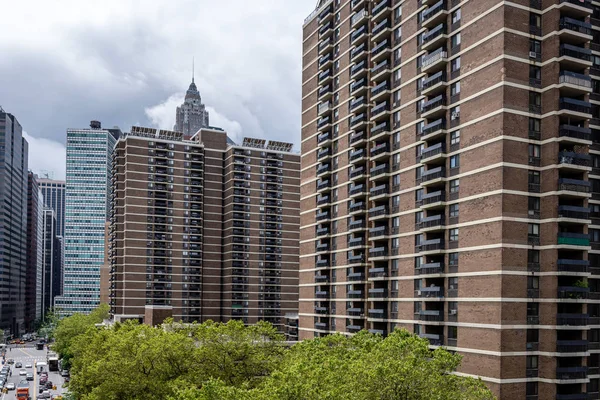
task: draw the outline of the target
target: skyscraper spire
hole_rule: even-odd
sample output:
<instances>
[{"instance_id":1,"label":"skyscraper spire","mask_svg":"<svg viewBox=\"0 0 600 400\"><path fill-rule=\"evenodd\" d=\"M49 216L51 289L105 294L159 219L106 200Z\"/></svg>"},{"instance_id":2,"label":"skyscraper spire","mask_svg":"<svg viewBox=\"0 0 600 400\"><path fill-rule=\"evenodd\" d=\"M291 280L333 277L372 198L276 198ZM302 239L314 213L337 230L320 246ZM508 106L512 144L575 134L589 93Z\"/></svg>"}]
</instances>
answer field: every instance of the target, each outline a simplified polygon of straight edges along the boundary
<instances>
[{"instance_id":1,"label":"skyscraper spire","mask_svg":"<svg viewBox=\"0 0 600 400\"><path fill-rule=\"evenodd\" d=\"M195 67L195 60L193 56L192 74L192 83L194 83Z\"/></svg>"}]
</instances>

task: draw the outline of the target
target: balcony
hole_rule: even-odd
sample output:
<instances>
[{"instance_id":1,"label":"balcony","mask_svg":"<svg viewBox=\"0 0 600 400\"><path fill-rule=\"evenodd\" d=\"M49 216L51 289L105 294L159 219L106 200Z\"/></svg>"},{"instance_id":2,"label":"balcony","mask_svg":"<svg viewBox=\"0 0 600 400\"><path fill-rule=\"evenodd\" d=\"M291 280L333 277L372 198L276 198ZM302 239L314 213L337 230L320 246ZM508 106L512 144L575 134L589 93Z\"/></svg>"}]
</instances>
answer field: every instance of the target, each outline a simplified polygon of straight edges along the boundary
<instances>
[{"instance_id":1,"label":"balcony","mask_svg":"<svg viewBox=\"0 0 600 400\"><path fill-rule=\"evenodd\" d=\"M423 298L443 298L444 296L443 288L438 286L427 286L429 287L424 287L419 290L416 291L416 297Z\"/></svg>"},{"instance_id":2,"label":"balcony","mask_svg":"<svg viewBox=\"0 0 600 400\"><path fill-rule=\"evenodd\" d=\"M389 129L389 123L386 121L378 124L374 126L371 130L371 140L375 140L381 137L382 136L390 134Z\"/></svg>"},{"instance_id":3,"label":"balcony","mask_svg":"<svg viewBox=\"0 0 600 400\"><path fill-rule=\"evenodd\" d=\"M351 134L349 139L349 143L350 145L355 147L359 145L359 144L363 144L366 143L366 136L363 130L360 132L356 132Z\"/></svg>"},{"instance_id":4,"label":"balcony","mask_svg":"<svg viewBox=\"0 0 600 400\"><path fill-rule=\"evenodd\" d=\"M422 12L422 19L421 26L427 28L433 26L435 26L435 24L445 20L448 13L447 9L447 5L445 0L441 0L436 3L431 5L427 9Z\"/></svg>"},{"instance_id":5,"label":"balcony","mask_svg":"<svg viewBox=\"0 0 600 400\"><path fill-rule=\"evenodd\" d=\"M353 47L355 48L350 52L351 61L356 62L358 62L364 58L362 57L366 57L367 53L367 51L366 53L367 47L366 43L362 43L361 45Z\"/></svg>"},{"instance_id":6,"label":"balcony","mask_svg":"<svg viewBox=\"0 0 600 400\"><path fill-rule=\"evenodd\" d=\"M329 291L319 290L317 291L315 291L315 297L318 298L322 299L329 298Z\"/></svg>"},{"instance_id":7,"label":"balcony","mask_svg":"<svg viewBox=\"0 0 600 400\"><path fill-rule=\"evenodd\" d=\"M363 9L357 11L352 15L351 20L351 26L353 27L358 24L366 20L368 16L367 10L363 8Z\"/></svg>"},{"instance_id":8,"label":"balcony","mask_svg":"<svg viewBox=\"0 0 600 400\"><path fill-rule=\"evenodd\" d=\"M348 210L349 213L353 213L364 212L366 209L366 204L363 202L356 202L358 203L351 204Z\"/></svg>"},{"instance_id":9,"label":"balcony","mask_svg":"<svg viewBox=\"0 0 600 400\"><path fill-rule=\"evenodd\" d=\"M444 321L444 316L442 312L438 310L422 310L418 312L419 316L419 319L423 321L437 322L441 322Z\"/></svg>"},{"instance_id":10,"label":"balcony","mask_svg":"<svg viewBox=\"0 0 600 400\"><path fill-rule=\"evenodd\" d=\"M424 34L423 33L421 48L427 50L433 48L442 44L447 40L448 36L446 33L446 28L445 23L441 23Z\"/></svg>"},{"instance_id":11,"label":"balcony","mask_svg":"<svg viewBox=\"0 0 600 400\"><path fill-rule=\"evenodd\" d=\"M421 208L426 209L434 208L439 207L443 207L443 204L446 200L446 195L444 191L436 191L423 195L421 199Z\"/></svg>"},{"instance_id":12,"label":"balcony","mask_svg":"<svg viewBox=\"0 0 600 400\"><path fill-rule=\"evenodd\" d=\"M357 219L348 223L348 230L366 229L366 224L364 219Z\"/></svg>"},{"instance_id":13,"label":"balcony","mask_svg":"<svg viewBox=\"0 0 600 400\"><path fill-rule=\"evenodd\" d=\"M559 366L556 370L556 378L560 380L570 380L587 379L587 367L581 367L566 367L560 368Z\"/></svg>"},{"instance_id":14,"label":"balcony","mask_svg":"<svg viewBox=\"0 0 600 400\"><path fill-rule=\"evenodd\" d=\"M366 157L365 150L361 148L353 151L350 153L349 160L351 162L355 162L365 157Z\"/></svg>"},{"instance_id":15,"label":"balcony","mask_svg":"<svg viewBox=\"0 0 600 400\"><path fill-rule=\"evenodd\" d=\"M588 352L588 340L557 340L557 352L564 353L573 353Z\"/></svg>"},{"instance_id":16,"label":"balcony","mask_svg":"<svg viewBox=\"0 0 600 400\"><path fill-rule=\"evenodd\" d=\"M589 236L586 234L577 233L559 232L558 235L558 239L557 244L560 245L583 246L590 246Z\"/></svg>"},{"instance_id":17,"label":"balcony","mask_svg":"<svg viewBox=\"0 0 600 400\"><path fill-rule=\"evenodd\" d=\"M387 57L391 51L391 47L390 43L387 39L382 40L382 41L375 45L371 51L371 60L376 63L380 61L383 57Z\"/></svg>"},{"instance_id":18,"label":"balcony","mask_svg":"<svg viewBox=\"0 0 600 400\"><path fill-rule=\"evenodd\" d=\"M317 191L321 191L328 190L331 188L331 183L329 179L325 180L321 180L317 181L317 187L316 185Z\"/></svg>"},{"instance_id":19,"label":"balcony","mask_svg":"<svg viewBox=\"0 0 600 400\"><path fill-rule=\"evenodd\" d=\"M369 192L370 192L371 200L374 200L379 197L384 197L388 195L389 195L389 186L386 184L382 184L371 188Z\"/></svg>"},{"instance_id":20,"label":"balcony","mask_svg":"<svg viewBox=\"0 0 600 400\"><path fill-rule=\"evenodd\" d=\"M591 141L591 129L572 125L560 125L559 130L559 136L563 139L576 139L575 143L579 140Z\"/></svg>"},{"instance_id":21,"label":"balcony","mask_svg":"<svg viewBox=\"0 0 600 400\"><path fill-rule=\"evenodd\" d=\"M382 308L380 309L369 309L368 312L368 317L371 318L378 319L382 319L386 318L387 314L387 310Z\"/></svg>"},{"instance_id":22,"label":"balcony","mask_svg":"<svg viewBox=\"0 0 600 400\"><path fill-rule=\"evenodd\" d=\"M319 119L317 123L317 129L320 131L331 128L331 120L329 116L327 116Z\"/></svg>"},{"instance_id":23,"label":"balcony","mask_svg":"<svg viewBox=\"0 0 600 400\"><path fill-rule=\"evenodd\" d=\"M570 35L580 39L584 41L591 40L592 38L581 37L583 36L592 36L592 25L588 23L582 22L576 19L567 17L562 17L564 18L560 18L559 25L559 30L563 30L567 31ZM573 32L576 35L572 35Z\"/></svg>"},{"instance_id":24,"label":"balcony","mask_svg":"<svg viewBox=\"0 0 600 400\"><path fill-rule=\"evenodd\" d=\"M361 27L357 29L351 34L350 39L350 43L353 45L358 45L364 42L367 38L367 25L362 25Z\"/></svg>"},{"instance_id":25,"label":"balcony","mask_svg":"<svg viewBox=\"0 0 600 400\"><path fill-rule=\"evenodd\" d=\"M348 290L347 295L348 298L355 299L362 299L363 297L363 291L361 290Z\"/></svg>"},{"instance_id":26,"label":"balcony","mask_svg":"<svg viewBox=\"0 0 600 400\"><path fill-rule=\"evenodd\" d=\"M370 179L373 180L373 179L378 177L382 177L386 178L386 176L383 176L389 173L389 164L385 163L386 164L381 164L374 167L370 169Z\"/></svg>"},{"instance_id":27,"label":"balcony","mask_svg":"<svg viewBox=\"0 0 600 400\"><path fill-rule=\"evenodd\" d=\"M332 21L328 21L328 22L319 28L319 38L321 42L326 39L328 39L333 32L333 23Z\"/></svg>"},{"instance_id":28,"label":"balcony","mask_svg":"<svg viewBox=\"0 0 600 400\"><path fill-rule=\"evenodd\" d=\"M583 273L587 273L589 269L590 262L587 260L557 259L557 267L558 271L562 272Z\"/></svg>"},{"instance_id":29,"label":"balcony","mask_svg":"<svg viewBox=\"0 0 600 400\"><path fill-rule=\"evenodd\" d=\"M382 154L388 153L390 149L388 143L384 142L377 145L371 148L369 152L371 157L372 158L376 157Z\"/></svg>"},{"instance_id":30,"label":"balcony","mask_svg":"<svg viewBox=\"0 0 600 400\"><path fill-rule=\"evenodd\" d=\"M428 263L422 264L417 268L416 269L417 274L421 275L430 274L440 274L444 272L444 266L442 262L434 262L432 263Z\"/></svg>"},{"instance_id":31,"label":"balcony","mask_svg":"<svg viewBox=\"0 0 600 400\"><path fill-rule=\"evenodd\" d=\"M369 218L374 218L387 215L387 211L388 209L386 205L383 205L375 207L369 209Z\"/></svg>"},{"instance_id":32,"label":"balcony","mask_svg":"<svg viewBox=\"0 0 600 400\"><path fill-rule=\"evenodd\" d=\"M426 141L431 140L438 137L446 134L446 123L445 119L441 118L428 124L424 125L420 133L421 139Z\"/></svg>"},{"instance_id":33,"label":"balcony","mask_svg":"<svg viewBox=\"0 0 600 400\"><path fill-rule=\"evenodd\" d=\"M442 346L443 344L443 335L433 334L422 333L418 335L420 336L420 337L428 340L430 345L435 346Z\"/></svg>"},{"instance_id":34,"label":"balcony","mask_svg":"<svg viewBox=\"0 0 600 400\"><path fill-rule=\"evenodd\" d=\"M357 96L363 93L367 88L367 82L366 78L363 78L355 82L350 85L350 92L353 96Z\"/></svg>"},{"instance_id":35,"label":"balcony","mask_svg":"<svg viewBox=\"0 0 600 400\"><path fill-rule=\"evenodd\" d=\"M424 231L428 231L443 230L445 225L445 217L442 213L437 215L434 215L423 218L420 222L416 224L416 229Z\"/></svg>"},{"instance_id":36,"label":"balcony","mask_svg":"<svg viewBox=\"0 0 600 400\"><path fill-rule=\"evenodd\" d=\"M324 322L315 322L315 324L314 325L316 330L326 330L330 329L327 327L329 327L328 323Z\"/></svg>"},{"instance_id":37,"label":"balcony","mask_svg":"<svg viewBox=\"0 0 600 400\"><path fill-rule=\"evenodd\" d=\"M373 17L375 20L379 20L381 18L388 16L391 11L390 7L391 5L391 1L389 0L381 0L374 6L371 13Z\"/></svg>"},{"instance_id":38,"label":"balcony","mask_svg":"<svg viewBox=\"0 0 600 400\"><path fill-rule=\"evenodd\" d=\"M362 254L350 255L348 256L347 260L349 265L360 264L366 263L365 262L365 258L364 254L360 253Z\"/></svg>"},{"instance_id":39,"label":"balcony","mask_svg":"<svg viewBox=\"0 0 600 400\"><path fill-rule=\"evenodd\" d=\"M557 295L559 299L588 299L590 290L588 287L568 286L559 286L558 288Z\"/></svg>"},{"instance_id":40,"label":"balcony","mask_svg":"<svg viewBox=\"0 0 600 400\"><path fill-rule=\"evenodd\" d=\"M369 251L369 257L372 258L387 257L388 253L388 251L386 247L377 247L375 248L370 248Z\"/></svg>"},{"instance_id":41,"label":"balcony","mask_svg":"<svg viewBox=\"0 0 600 400\"><path fill-rule=\"evenodd\" d=\"M353 65L350 70L350 75L352 79L358 79L364 77L367 73L367 60L363 60Z\"/></svg>"},{"instance_id":42,"label":"balcony","mask_svg":"<svg viewBox=\"0 0 600 400\"><path fill-rule=\"evenodd\" d=\"M352 180L358 180L366 178L366 169L362 166L360 166L360 167L352 169L349 176L351 181Z\"/></svg>"},{"instance_id":43,"label":"balcony","mask_svg":"<svg viewBox=\"0 0 600 400\"><path fill-rule=\"evenodd\" d=\"M557 316L557 325L562 326L588 326L589 318L588 314L560 314L560 312Z\"/></svg>"},{"instance_id":44,"label":"balcony","mask_svg":"<svg viewBox=\"0 0 600 400\"><path fill-rule=\"evenodd\" d=\"M391 30L391 24L389 19L384 19L376 24L373 28L371 34L372 32L372 40L375 41L379 41L381 37L382 37L386 34L388 34Z\"/></svg>"},{"instance_id":45,"label":"balcony","mask_svg":"<svg viewBox=\"0 0 600 400\"><path fill-rule=\"evenodd\" d=\"M421 116L428 119L438 117L444 115L446 111L446 99L445 95L441 94L441 95L436 96L429 100L423 103L421 111Z\"/></svg>"},{"instance_id":46,"label":"balcony","mask_svg":"<svg viewBox=\"0 0 600 400\"><path fill-rule=\"evenodd\" d=\"M322 212L317 212L315 216L316 217L316 221L324 221L329 219L330 218L330 214L329 211L320 211Z\"/></svg>"},{"instance_id":47,"label":"balcony","mask_svg":"<svg viewBox=\"0 0 600 400\"><path fill-rule=\"evenodd\" d=\"M373 121L377 121L378 119L385 118L389 118L389 114L390 108L389 104L385 101L384 101L374 106L371 110L371 120Z\"/></svg>"},{"instance_id":48,"label":"balcony","mask_svg":"<svg viewBox=\"0 0 600 400\"><path fill-rule=\"evenodd\" d=\"M437 238L439 239L432 239L424 241L419 245L416 246L416 251L419 252L432 252L439 253L439 252L444 250L445 248L445 244L443 239Z\"/></svg>"},{"instance_id":49,"label":"balcony","mask_svg":"<svg viewBox=\"0 0 600 400\"><path fill-rule=\"evenodd\" d=\"M357 238L352 238L348 239L347 244L348 248L350 248L361 247L365 245L365 241L363 237L355 237Z\"/></svg>"},{"instance_id":50,"label":"balcony","mask_svg":"<svg viewBox=\"0 0 600 400\"><path fill-rule=\"evenodd\" d=\"M589 215L590 211L588 207L568 206L558 206L558 218L580 219L587 220L589 219Z\"/></svg>"},{"instance_id":51,"label":"balcony","mask_svg":"<svg viewBox=\"0 0 600 400\"><path fill-rule=\"evenodd\" d=\"M388 234L388 231L387 226L380 226L378 227L374 227L369 229L369 233L370 239L383 238Z\"/></svg>"},{"instance_id":52,"label":"balcony","mask_svg":"<svg viewBox=\"0 0 600 400\"><path fill-rule=\"evenodd\" d=\"M324 85L329 83L331 80L333 76L331 69L319 73L318 77L318 81L320 85Z\"/></svg>"},{"instance_id":53,"label":"balcony","mask_svg":"<svg viewBox=\"0 0 600 400\"><path fill-rule=\"evenodd\" d=\"M422 57L422 61L421 68L422 72L433 73L442 69L443 69L448 61L448 55L446 51L442 47L427 55Z\"/></svg>"},{"instance_id":54,"label":"balcony","mask_svg":"<svg viewBox=\"0 0 600 400\"><path fill-rule=\"evenodd\" d=\"M422 84L421 93L424 95L429 96L437 94L437 93L445 91L447 84L446 75L445 71L440 71L436 73L423 80Z\"/></svg>"},{"instance_id":55,"label":"balcony","mask_svg":"<svg viewBox=\"0 0 600 400\"><path fill-rule=\"evenodd\" d=\"M317 166L316 171L318 177L321 176L323 176L331 174L331 166L329 163L325 163Z\"/></svg>"},{"instance_id":56,"label":"balcony","mask_svg":"<svg viewBox=\"0 0 600 400\"><path fill-rule=\"evenodd\" d=\"M443 156L446 152L445 143L441 142L434 145L425 148L417 158L417 162L425 163L432 162L436 160L443 160Z\"/></svg>"},{"instance_id":57,"label":"balcony","mask_svg":"<svg viewBox=\"0 0 600 400\"><path fill-rule=\"evenodd\" d=\"M387 81L383 81L375 86L375 87L371 88L371 100L375 102L377 98L389 92L388 82Z\"/></svg>"},{"instance_id":58,"label":"balcony","mask_svg":"<svg viewBox=\"0 0 600 400\"><path fill-rule=\"evenodd\" d=\"M385 288L370 288L368 291L368 297L373 298L386 298L387 296L387 289Z\"/></svg>"},{"instance_id":59,"label":"balcony","mask_svg":"<svg viewBox=\"0 0 600 400\"><path fill-rule=\"evenodd\" d=\"M559 108L562 113L570 114L574 114L577 116L581 116L581 114L586 114L582 117L591 117L591 103L586 101L579 100L566 97L561 97L559 103Z\"/></svg>"},{"instance_id":60,"label":"balcony","mask_svg":"<svg viewBox=\"0 0 600 400\"><path fill-rule=\"evenodd\" d=\"M592 51L583 47L567 44L560 44L559 55L561 64L565 66L573 69L582 68L588 67L592 65Z\"/></svg>"},{"instance_id":61,"label":"balcony","mask_svg":"<svg viewBox=\"0 0 600 400\"><path fill-rule=\"evenodd\" d=\"M426 171L422 173L421 177L418 179L418 183L422 186L430 185L442 181L446 176L446 172L445 167L441 166Z\"/></svg>"},{"instance_id":62,"label":"balcony","mask_svg":"<svg viewBox=\"0 0 600 400\"><path fill-rule=\"evenodd\" d=\"M371 72L372 80L376 82L380 80L381 79L387 79L389 75L391 72L390 67L390 63L388 59L384 59L384 60L375 65L374 66L371 70Z\"/></svg>"},{"instance_id":63,"label":"balcony","mask_svg":"<svg viewBox=\"0 0 600 400\"><path fill-rule=\"evenodd\" d=\"M365 274L362 272L351 272L347 274L347 280L350 281L354 282L359 281L364 281L365 279Z\"/></svg>"},{"instance_id":64,"label":"balcony","mask_svg":"<svg viewBox=\"0 0 600 400\"><path fill-rule=\"evenodd\" d=\"M563 165L561 167L575 166L576 167L591 167L591 156L587 154L584 154L566 151L559 152L558 163Z\"/></svg>"},{"instance_id":65,"label":"balcony","mask_svg":"<svg viewBox=\"0 0 600 400\"><path fill-rule=\"evenodd\" d=\"M565 9L565 11L577 16L586 16L592 13L592 8L593 8L591 0L559 0L560 9Z\"/></svg>"},{"instance_id":66,"label":"balcony","mask_svg":"<svg viewBox=\"0 0 600 400\"><path fill-rule=\"evenodd\" d=\"M363 183L358 185L354 185L350 187L349 194L350 197L361 197L366 195L366 187Z\"/></svg>"},{"instance_id":67,"label":"balcony","mask_svg":"<svg viewBox=\"0 0 600 400\"><path fill-rule=\"evenodd\" d=\"M569 71L562 71L559 76L559 87L562 93L566 95L583 95L592 91L592 81L590 77L586 75L573 72Z\"/></svg>"},{"instance_id":68,"label":"balcony","mask_svg":"<svg viewBox=\"0 0 600 400\"><path fill-rule=\"evenodd\" d=\"M315 263L316 268L328 268L330 265L329 260L327 259L317 259Z\"/></svg>"},{"instance_id":69,"label":"balcony","mask_svg":"<svg viewBox=\"0 0 600 400\"><path fill-rule=\"evenodd\" d=\"M573 192L576 194L581 194L585 196L590 193L591 188L591 184L589 181L574 179L563 178L559 178L558 187L558 191Z\"/></svg>"},{"instance_id":70,"label":"balcony","mask_svg":"<svg viewBox=\"0 0 600 400\"><path fill-rule=\"evenodd\" d=\"M373 268L369 269L369 278L383 278L387 277L387 268L383 267L378 267L380 268Z\"/></svg>"},{"instance_id":71,"label":"balcony","mask_svg":"<svg viewBox=\"0 0 600 400\"><path fill-rule=\"evenodd\" d=\"M319 70L324 70L333 64L333 57L332 53L326 53L326 54L320 57L319 60L318 64L319 66Z\"/></svg>"},{"instance_id":72,"label":"balcony","mask_svg":"<svg viewBox=\"0 0 600 400\"><path fill-rule=\"evenodd\" d=\"M330 157L331 155L331 149L329 148L325 148L320 150L317 152L317 160L321 161Z\"/></svg>"}]
</instances>

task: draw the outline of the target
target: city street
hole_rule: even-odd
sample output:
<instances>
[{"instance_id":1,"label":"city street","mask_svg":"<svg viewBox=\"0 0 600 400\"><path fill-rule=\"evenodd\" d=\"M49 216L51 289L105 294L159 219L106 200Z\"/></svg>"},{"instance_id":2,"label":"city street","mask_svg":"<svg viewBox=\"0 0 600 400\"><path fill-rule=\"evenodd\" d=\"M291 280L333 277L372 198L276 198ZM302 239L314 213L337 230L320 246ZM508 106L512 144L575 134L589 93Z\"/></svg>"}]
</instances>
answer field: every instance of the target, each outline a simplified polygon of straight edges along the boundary
<instances>
[{"instance_id":1,"label":"city street","mask_svg":"<svg viewBox=\"0 0 600 400\"><path fill-rule=\"evenodd\" d=\"M29 381L30 389L30 395L32 400L36 400L39 393L39 375L37 374L34 366L36 361L46 362L47 349L38 350L34 347L28 347L17 345L13 345L10 350L6 350L6 362L10 359L14 359L15 363L11 365L12 374L9 378L7 382L13 382L16 386L22 380L26 380L26 376L19 376L19 370L23 369L34 374L34 381ZM62 385L64 380L60 375L58 371L48 371L48 379L56 386L57 390L50 390L51 395L60 394L67 391L62 389ZM0 400L12 400L16 398L16 390L12 390L7 393L1 395ZM21 362L24 368L15 368L16 362ZM26 364L31 364L33 368L25 368Z\"/></svg>"}]
</instances>

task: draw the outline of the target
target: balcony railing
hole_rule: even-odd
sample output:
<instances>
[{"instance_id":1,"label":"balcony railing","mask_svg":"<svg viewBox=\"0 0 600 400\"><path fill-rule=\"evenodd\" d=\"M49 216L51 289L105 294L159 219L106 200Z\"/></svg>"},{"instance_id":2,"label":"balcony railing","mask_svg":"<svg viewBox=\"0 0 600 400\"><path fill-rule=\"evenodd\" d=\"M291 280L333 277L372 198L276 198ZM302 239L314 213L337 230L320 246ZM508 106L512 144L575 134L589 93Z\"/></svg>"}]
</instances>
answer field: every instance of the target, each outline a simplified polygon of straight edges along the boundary
<instances>
[{"instance_id":1,"label":"balcony railing","mask_svg":"<svg viewBox=\"0 0 600 400\"><path fill-rule=\"evenodd\" d=\"M589 268L590 262L587 260L581 260L561 259L557 259L557 265L558 271L564 272L587 273Z\"/></svg>"},{"instance_id":2,"label":"balcony railing","mask_svg":"<svg viewBox=\"0 0 600 400\"><path fill-rule=\"evenodd\" d=\"M592 87L592 81L590 77L586 75L572 72L568 71L562 71L559 77L559 83L562 84L564 83L582 87L584 88L591 89Z\"/></svg>"},{"instance_id":3,"label":"balcony railing","mask_svg":"<svg viewBox=\"0 0 600 400\"><path fill-rule=\"evenodd\" d=\"M445 82L446 80L446 76L445 71L440 71L423 80L422 86L422 90L428 89L428 88L432 87L441 82Z\"/></svg>"},{"instance_id":4,"label":"balcony railing","mask_svg":"<svg viewBox=\"0 0 600 400\"><path fill-rule=\"evenodd\" d=\"M588 340L557 340L557 352L588 352Z\"/></svg>"},{"instance_id":5,"label":"balcony railing","mask_svg":"<svg viewBox=\"0 0 600 400\"><path fill-rule=\"evenodd\" d=\"M560 110L567 110L587 114L591 114L591 103L586 101L579 100L565 97L560 98L559 105Z\"/></svg>"},{"instance_id":6,"label":"balcony railing","mask_svg":"<svg viewBox=\"0 0 600 400\"><path fill-rule=\"evenodd\" d=\"M586 287L570 286L559 286L557 294L559 299L585 299L589 297L590 289Z\"/></svg>"},{"instance_id":7,"label":"balcony railing","mask_svg":"<svg viewBox=\"0 0 600 400\"><path fill-rule=\"evenodd\" d=\"M430 18L439 12L446 9L446 2L445 0L441 0L436 3L432 5L428 8L422 12L422 22L424 23Z\"/></svg>"},{"instance_id":8,"label":"balcony railing","mask_svg":"<svg viewBox=\"0 0 600 400\"><path fill-rule=\"evenodd\" d=\"M592 25L572 18L564 17L560 19L559 25L559 29L565 29L573 31L587 35L592 35Z\"/></svg>"},{"instance_id":9,"label":"balcony railing","mask_svg":"<svg viewBox=\"0 0 600 400\"><path fill-rule=\"evenodd\" d=\"M422 40L422 45L426 45L427 43L432 41L441 36L442 35L446 34L446 28L444 23L443 23L441 24L440 24L423 35Z\"/></svg>"},{"instance_id":10,"label":"balcony railing","mask_svg":"<svg viewBox=\"0 0 600 400\"><path fill-rule=\"evenodd\" d=\"M432 110L441 106L444 106L446 103L446 99L444 95L439 95L423 103L423 104L421 112L426 113Z\"/></svg>"},{"instance_id":11,"label":"balcony railing","mask_svg":"<svg viewBox=\"0 0 600 400\"><path fill-rule=\"evenodd\" d=\"M566 367L562 368L558 367L556 370L556 378L562 380L568 380L587 379L587 367L580 366L582 367Z\"/></svg>"},{"instance_id":12,"label":"balcony railing","mask_svg":"<svg viewBox=\"0 0 600 400\"><path fill-rule=\"evenodd\" d=\"M443 191L434 191L436 192L429 193L422 196L422 205L426 205L445 201L445 192Z\"/></svg>"},{"instance_id":13,"label":"balcony railing","mask_svg":"<svg viewBox=\"0 0 600 400\"><path fill-rule=\"evenodd\" d=\"M428 55L423 57L422 62L422 68L425 68L434 63L442 59L447 58L447 52L442 48L441 48Z\"/></svg>"},{"instance_id":14,"label":"balcony railing","mask_svg":"<svg viewBox=\"0 0 600 400\"><path fill-rule=\"evenodd\" d=\"M591 10L592 8L592 4L591 0L560 0L559 4L566 3L573 4L578 6L588 8Z\"/></svg>"},{"instance_id":15,"label":"balcony railing","mask_svg":"<svg viewBox=\"0 0 600 400\"><path fill-rule=\"evenodd\" d=\"M437 131L446 129L446 124L445 119L442 118L423 126L421 133L421 136L425 136L429 134L433 133Z\"/></svg>"},{"instance_id":16,"label":"balcony railing","mask_svg":"<svg viewBox=\"0 0 600 400\"><path fill-rule=\"evenodd\" d=\"M564 326L583 326L588 325L589 319L589 314L572 314L558 313L557 316L557 325Z\"/></svg>"},{"instance_id":17,"label":"balcony railing","mask_svg":"<svg viewBox=\"0 0 600 400\"><path fill-rule=\"evenodd\" d=\"M592 56L592 51L588 49L581 47L568 44L561 44L559 54L562 58L562 56L570 57L578 59L589 62Z\"/></svg>"},{"instance_id":18,"label":"balcony railing","mask_svg":"<svg viewBox=\"0 0 600 400\"><path fill-rule=\"evenodd\" d=\"M583 193L589 193L591 188L591 184L589 181L573 179L564 178L560 178L558 184L559 182L559 190L564 191L571 191Z\"/></svg>"},{"instance_id":19,"label":"balcony railing","mask_svg":"<svg viewBox=\"0 0 600 400\"><path fill-rule=\"evenodd\" d=\"M445 143L438 143L436 144L428 147L424 149L420 155L421 160L425 159L441 154L445 153Z\"/></svg>"},{"instance_id":20,"label":"balcony railing","mask_svg":"<svg viewBox=\"0 0 600 400\"><path fill-rule=\"evenodd\" d=\"M421 184L422 183L441 178L444 178L446 175L445 167L440 166L426 171L422 174L419 180Z\"/></svg>"},{"instance_id":21,"label":"balcony railing","mask_svg":"<svg viewBox=\"0 0 600 400\"><path fill-rule=\"evenodd\" d=\"M587 234L574 233L562 232L558 232L558 239L557 243L560 245L588 246L590 242Z\"/></svg>"},{"instance_id":22,"label":"balcony railing","mask_svg":"<svg viewBox=\"0 0 600 400\"><path fill-rule=\"evenodd\" d=\"M558 206L558 217L561 218L585 219L589 219L589 215L590 211L588 207L568 206Z\"/></svg>"},{"instance_id":23,"label":"balcony railing","mask_svg":"<svg viewBox=\"0 0 600 400\"><path fill-rule=\"evenodd\" d=\"M429 263L421 264L421 266L420 267L416 269L418 274L436 274L443 273L444 268L444 264L441 262L437 262L433 263Z\"/></svg>"},{"instance_id":24,"label":"balcony railing","mask_svg":"<svg viewBox=\"0 0 600 400\"><path fill-rule=\"evenodd\" d=\"M560 125L559 130L559 137L569 137L577 139L587 140L591 140L591 129L587 128L570 125Z\"/></svg>"},{"instance_id":25,"label":"balcony railing","mask_svg":"<svg viewBox=\"0 0 600 400\"><path fill-rule=\"evenodd\" d=\"M563 152L559 152L559 164L566 164L582 166L588 167L591 166L591 156L587 154L584 154L566 151L561 151Z\"/></svg>"}]
</instances>

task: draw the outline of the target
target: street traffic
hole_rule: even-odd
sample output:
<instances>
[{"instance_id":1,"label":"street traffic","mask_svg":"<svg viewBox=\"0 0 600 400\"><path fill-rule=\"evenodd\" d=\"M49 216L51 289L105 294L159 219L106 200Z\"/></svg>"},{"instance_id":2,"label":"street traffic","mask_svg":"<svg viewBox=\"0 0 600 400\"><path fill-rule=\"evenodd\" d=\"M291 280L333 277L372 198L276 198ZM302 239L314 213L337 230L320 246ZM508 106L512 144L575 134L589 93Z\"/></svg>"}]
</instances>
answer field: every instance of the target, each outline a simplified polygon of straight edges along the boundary
<instances>
[{"instance_id":1,"label":"street traffic","mask_svg":"<svg viewBox=\"0 0 600 400\"><path fill-rule=\"evenodd\" d=\"M0 387L2 390L0 400L10 400L17 399L21 400L52 399L61 398L59 397L67 391L63 387L65 379L58 370L54 371L49 371L48 364L48 350L44 347L41 351L35 345L29 346L18 344L6 346L0 372Z\"/></svg>"}]
</instances>

